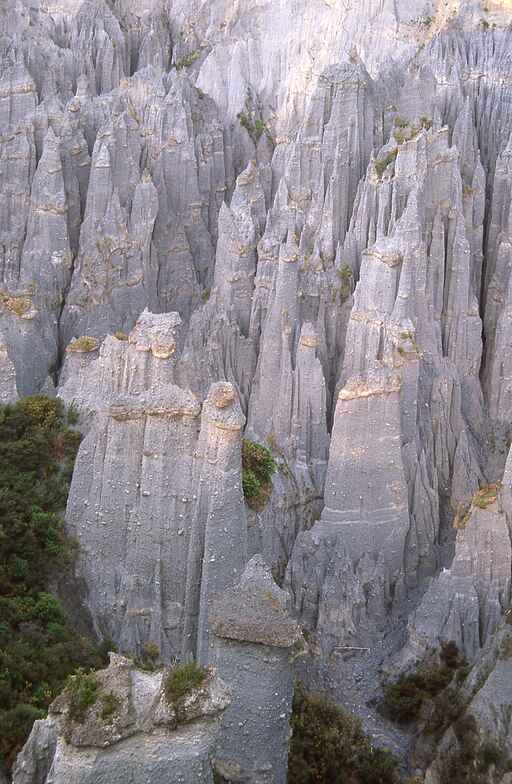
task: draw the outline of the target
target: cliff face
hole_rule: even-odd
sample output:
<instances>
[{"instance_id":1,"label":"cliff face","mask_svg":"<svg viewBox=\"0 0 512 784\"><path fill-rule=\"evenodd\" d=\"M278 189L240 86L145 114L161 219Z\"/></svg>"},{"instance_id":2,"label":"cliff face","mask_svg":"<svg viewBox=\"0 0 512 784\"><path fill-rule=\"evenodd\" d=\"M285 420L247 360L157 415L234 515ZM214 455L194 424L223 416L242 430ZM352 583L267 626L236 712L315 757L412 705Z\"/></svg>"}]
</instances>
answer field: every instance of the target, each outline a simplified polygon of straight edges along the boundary
<instances>
[{"instance_id":1,"label":"cliff face","mask_svg":"<svg viewBox=\"0 0 512 784\"><path fill-rule=\"evenodd\" d=\"M250 557L259 552L290 595L294 612L314 642L302 676L334 693L366 718L383 667L408 667L452 639L470 662L478 662L493 641L511 597L510 464L512 297L512 170L511 3L506 0L391 0L264 2L129 0L6 0L0 12L0 353L2 402L43 389L76 406L85 435L76 465L66 518L67 531L79 541L77 572L86 587L86 603L98 635L111 638L125 651L139 654L147 642L157 644L165 660L192 654L207 662L214 653L209 613L219 594L237 584ZM266 504L244 504L241 448L244 436L269 447L278 466Z\"/></svg>"}]
</instances>

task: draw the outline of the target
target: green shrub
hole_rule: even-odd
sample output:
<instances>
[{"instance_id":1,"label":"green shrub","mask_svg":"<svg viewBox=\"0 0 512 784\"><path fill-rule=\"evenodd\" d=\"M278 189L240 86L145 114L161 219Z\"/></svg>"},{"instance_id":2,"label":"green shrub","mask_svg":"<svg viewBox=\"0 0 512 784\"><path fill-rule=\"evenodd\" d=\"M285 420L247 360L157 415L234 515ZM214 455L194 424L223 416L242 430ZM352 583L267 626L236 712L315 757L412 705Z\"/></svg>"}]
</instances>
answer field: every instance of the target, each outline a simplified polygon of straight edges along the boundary
<instances>
[{"instance_id":1,"label":"green shrub","mask_svg":"<svg viewBox=\"0 0 512 784\"><path fill-rule=\"evenodd\" d=\"M471 503L481 509L486 509L496 501L499 492L501 488L501 483L496 483L487 485L479 489L474 495Z\"/></svg>"},{"instance_id":2,"label":"green shrub","mask_svg":"<svg viewBox=\"0 0 512 784\"><path fill-rule=\"evenodd\" d=\"M450 668L444 665L422 666L414 673L402 676L395 682L385 687L384 694L384 699L381 707L385 715L398 723L409 723L418 719L424 703L434 698L449 685L453 677L453 672Z\"/></svg>"},{"instance_id":3,"label":"green shrub","mask_svg":"<svg viewBox=\"0 0 512 784\"><path fill-rule=\"evenodd\" d=\"M146 642L143 648L143 651L141 656L135 659L135 663L138 668L147 671L152 672L158 669L160 665L159 663L160 659L160 649L154 642Z\"/></svg>"},{"instance_id":4,"label":"green shrub","mask_svg":"<svg viewBox=\"0 0 512 784\"><path fill-rule=\"evenodd\" d=\"M265 123L259 118L253 119L254 113L246 114L241 112L237 116L241 126L246 130L253 141L256 145L262 136L265 132L270 137L269 131Z\"/></svg>"},{"instance_id":5,"label":"green shrub","mask_svg":"<svg viewBox=\"0 0 512 784\"><path fill-rule=\"evenodd\" d=\"M302 686L297 686L294 698L291 725L292 731L289 752L288 783L293 784L343 784L350 782L357 784L392 784L397 781L397 764L393 756L387 751L375 748L362 730L360 721L340 708L323 695L306 693Z\"/></svg>"},{"instance_id":6,"label":"green shrub","mask_svg":"<svg viewBox=\"0 0 512 784\"><path fill-rule=\"evenodd\" d=\"M68 407L67 418L67 423L72 426L77 425L79 421L79 412L78 408L73 401Z\"/></svg>"},{"instance_id":7,"label":"green shrub","mask_svg":"<svg viewBox=\"0 0 512 784\"><path fill-rule=\"evenodd\" d=\"M276 471L277 467L270 450L266 447L244 438L242 449L242 462L243 466L242 485L246 502L252 508L259 512L264 507L272 491L272 477Z\"/></svg>"},{"instance_id":8,"label":"green shrub","mask_svg":"<svg viewBox=\"0 0 512 784\"><path fill-rule=\"evenodd\" d=\"M379 180L381 180L385 172L390 164L395 162L398 154L398 148L395 148L390 152L383 158L375 161L375 169Z\"/></svg>"},{"instance_id":9,"label":"green shrub","mask_svg":"<svg viewBox=\"0 0 512 784\"><path fill-rule=\"evenodd\" d=\"M451 685L460 683L469 673L470 668L454 641L442 641L439 653L439 663L423 664L413 673L401 676L396 682L386 686L384 690L384 698L380 707L382 712L395 722L405 724L419 719L425 704L432 701L425 725L425 732L436 732L456 719L462 710L458 692Z\"/></svg>"},{"instance_id":10,"label":"green shrub","mask_svg":"<svg viewBox=\"0 0 512 784\"><path fill-rule=\"evenodd\" d=\"M193 661L175 666L166 678L164 685L164 690L166 698L169 704L177 708L186 696L192 691L200 687L206 678L207 670Z\"/></svg>"},{"instance_id":11,"label":"green shrub","mask_svg":"<svg viewBox=\"0 0 512 784\"><path fill-rule=\"evenodd\" d=\"M56 596L49 592L48 586L56 575L67 568L74 554L74 545L64 536L63 517L74 463L81 435L69 429L70 415L59 400L35 394L9 406L0 406L0 755L8 767L25 740L35 718L41 718L52 701L62 689L69 675L79 667L89 668L101 666L102 659L92 642L79 635L70 625L64 609Z\"/></svg>"},{"instance_id":12,"label":"green shrub","mask_svg":"<svg viewBox=\"0 0 512 784\"><path fill-rule=\"evenodd\" d=\"M188 68L195 62L199 59L200 55L200 50L195 50L176 61L175 68L179 71L183 69Z\"/></svg>"},{"instance_id":13,"label":"green shrub","mask_svg":"<svg viewBox=\"0 0 512 784\"><path fill-rule=\"evenodd\" d=\"M122 704L122 700L112 692L110 692L100 696L102 707L100 714L101 719L105 721L110 720L119 713Z\"/></svg>"},{"instance_id":14,"label":"green shrub","mask_svg":"<svg viewBox=\"0 0 512 784\"><path fill-rule=\"evenodd\" d=\"M31 730L33 724L35 720L44 718L47 712L29 704L19 703L14 708L0 711L0 746L4 760L8 763L12 760L9 750L21 748Z\"/></svg>"},{"instance_id":15,"label":"green shrub","mask_svg":"<svg viewBox=\"0 0 512 784\"><path fill-rule=\"evenodd\" d=\"M248 499L258 496L261 488L261 485L253 471L248 469L243 472L242 482L244 495Z\"/></svg>"},{"instance_id":16,"label":"green shrub","mask_svg":"<svg viewBox=\"0 0 512 784\"><path fill-rule=\"evenodd\" d=\"M457 743L443 758L443 764L439 770L439 778L440 784L486 784L490 781L489 769L494 767L497 774L494 778L501 780L504 774L512 769L511 762L505 753L496 743L488 739L482 741L478 727L473 716L466 714L453 723L453 729Z\"/></svg>"},{"instance_id":17,"label":"green shrub","mask_svg":"<svg viewBox=\"0 0 512 784\"><path fill-rule=\"evenodd\" d=\"M95 704L99 696L99 688L97 680L93 674L87 673L81 668L69 678L67 688L69 699L69 704L68 715L74 722L83 723L88 710Z\"/></svg>"}]
</instances>

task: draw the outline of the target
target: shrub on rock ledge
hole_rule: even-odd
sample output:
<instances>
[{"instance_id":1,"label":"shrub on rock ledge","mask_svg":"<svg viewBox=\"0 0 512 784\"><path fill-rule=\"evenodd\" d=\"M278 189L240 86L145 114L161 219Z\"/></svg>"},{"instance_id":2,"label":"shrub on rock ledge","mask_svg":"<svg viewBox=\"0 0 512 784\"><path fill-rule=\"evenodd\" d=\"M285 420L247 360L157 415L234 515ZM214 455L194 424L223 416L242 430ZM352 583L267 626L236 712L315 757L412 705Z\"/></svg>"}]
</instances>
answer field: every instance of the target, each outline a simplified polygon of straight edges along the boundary
<instances>
[{"instance_id":1,"label":"shrub on rock ledge","mask_svg":"<svg viewBox=\"0 0 512 784\"><path fill-rule=\"evenodd\" d=\"M68 715L74 721L80 723L84 721L88 709L95 704L99 696L99 687L96 677L92 674L85 673L83 669L78 669L74 676L70 676L67 687L69 695L69 702Z\"/></svg>"},{"instance_id":2,"label":"shrub on rock ledge","mask_svg":"<svg viewBox=\"0 0 512 784\"><path fill-rule=\"evenodd\" d=\"M447 641L442 644L439 656L439 663L421 664L415 672L403 675L395 682L385 687L382 707L382 713L397 723L405 724L418 720L424 704L437 698L440 700L438 707L444 702L441 698L442 693L452 682L456 673L467 673L467 666L456 645L453 641ZM432 716L429 721L432 725ZM453 700L451 692L449 696Z\"/></svg>"},{"instance_id":3,"label":"shrub on rock ledge","mask_svg":"<svg viewBox=\"0 0 512 784\"><path fill-rule=\"evenodd\" d=\"M363 731L359 719L346 712L321 694L308 694L299 684L295 693L292 717L292 733L289 754L288 783L293 784L341 784L351 782L355 784L395 784L397 780L397 764L390 752L374 747Z\"/></svg>"},{"instance_id":4,"label":"shrub on rock ledge","mask_svg":"<svg viewBox=\"0 0 512 784\"><path fill-rule=\"evenodd\" d=\"M69 352L84 353L90 353L98 349L99 345L99 341L95 338L91 336L82 336L75 339L68 345L66 350Z\"/></svg>"},{"instance_id":5,"label":"shrub on rock ledge","mask_svg":"<svg viewBox=\"0 0 512 784\"><path fill-rule=\"evenodd\" d=\"M165 680L164 689L166 698L169 704L175 706L181 702L192 691L200 687L206 678L207 670L193 661L175 666Z\"/></svg>"},{"instance_id":6,"label":"shrub on rock ledge","mask_svg":"<svg viewBox=\"0 0 512 784\"><path fill-rule=\"evenodd\" d=\"M261 511L265 506L272 491L272 475L278 470L269 448L244 438L242 452L243 475L242 479L243 491L247 505L256 511Z\"/></svg>"}]
</instances>

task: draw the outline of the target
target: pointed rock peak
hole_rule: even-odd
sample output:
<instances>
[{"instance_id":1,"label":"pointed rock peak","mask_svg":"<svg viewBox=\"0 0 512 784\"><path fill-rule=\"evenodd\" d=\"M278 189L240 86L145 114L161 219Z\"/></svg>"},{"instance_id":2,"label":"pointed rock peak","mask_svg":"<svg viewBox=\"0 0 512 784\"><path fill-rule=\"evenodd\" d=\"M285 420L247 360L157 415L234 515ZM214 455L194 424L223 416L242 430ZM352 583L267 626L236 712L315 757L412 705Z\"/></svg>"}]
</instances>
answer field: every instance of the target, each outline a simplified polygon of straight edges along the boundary
<instances>
[{"instance_id":1,"label":"pointed rock peak","mask_svg":"<svg viewBox=\"0 0 512 784\"><path fill-rule=\"evenodd\" d=\"M290 263L294 263L298 261L299 255L299 250L298 239L295 231L288 230L286 241L285 243L281 245L279 257L281 262Z\"/></svg>"},{"instance_id":2,"label":"pointed rock peak","mask_svg":"<svg viewBox=\"0 0 512 784\"><path fill-rule=\"evenodd\" d=\"M245 169L239 175L237 179L231 202L231 207L235 208L243 206L251 206L259 196L264 199L263 191L258 168L255 161L251 160Z\"/></svg>"},{"instance_id":3,"label":"pointed rock peak","mask_svg":"<svg viewBox=\"0 0 512 784\"><path fill-rule=\"evenodd\" d=\"M421 223L419 212L418 191L415 187L410 193L408 199L406 209L396 225L395 233L400 234L406 233L408 234L412 231L416 231L418 235L418 240L420 240L422 221Z\"/></svg>"},{"instance_id":4,"label":"pointed rock peak","mask_svg":"<svg viewBox=\"0 0 512 784\"><path fill-rule=\"evenodd\" d=\"M91 99L92 95L88 76L82 73L77 80L77 85L75 95L77 99L85 101Z\"/></svg>"},{"instance_id":5,"label":"pointed rock peak","mask_svg":"<svg viewBox=\"0 0 512 784\"><path fill-rule=\"evenodd\" d=\"M107 140L113 137L114 133L114 127L112 117L110 114L108 118L98 130L97 137L98 140Z\"/></svg>"},{"instance_id":6,"label":"pointed rock peak","mask_svg":"<svg viewBox=\"0 0 512 784\"><path fill-rule=\"evenodd\" d=\"M216 382L210 388L208 394L203 406L203 416L209 421L214 423L216 427L222 430L240 431L245 426L245 418L242 412L235 388L231 383L225 382Z\"/></svg>"},{"instance_id":7,"label":"pointed rock peak","mask_svg":"<svg viewBox=\"0 0 512 784\"><path fill-rule=\"evenodd\" d=\"M302 637L299 625L287 614L288 594L276 585L269 568L260 555L256 555L249 562L238 585L226 591L220 599L214 602L210 616L211 627L214 633L218 637L282 648L289 648L300 642Z\"/></svg>"},{"instance_id":8,"label":"pointed rock peak","mask_svg":"<svg viewBox=\"0 0 512 784\"><path fill-rule=\"evenodd\" d=\"M37 89L34 81L22 58L20 58L14 65L10 74L10 80L13 87L26 88L24 91L33 92Z\"/></svg>"},{"instance_id":9,"label":"pointed rock peak","mask_svg":"<svg viewBox=\"0 0 512 784\"><path fill-rule=\"evenodd\" d=\"M62 164L60 150L60 139L56 135L50 125L44 141L43 152L38 165L38 176L46 174L56 174L62 171Z\"/></svg>"},{"instance_id":10,"label":"pointed rock peak","mask_svg":"<svg viewBox=\"0 0 512 784\"><path fill-rule=\"evenodd\" d=\"M274 199L274 203L273 207L276 212L286 207L288 203L289 197L289 193L288 189L287 184L284 177L281 177Z\"/></svg>"},{"instance_id":11,"label":"pointed rock peak","mask_svg":"<svg viewBox=\"0 0 512 784\"><path fill-rule=\"evenodd\" d=\"M141 180L143 184L147 184L149 183L153 184L153 182L150 171L147 167L145 167L142 173Z\"/></svg>"},{"instance_id":12,"label":"pointed rock peak","mask_svg":"<svg viewBox=\"0 0 512 784\"><path fill-rule=\"evenodd\" d=\"M44 151L56 150L60 150L60 139L55 133L51 125L50 125L46 134L44 141Z\"/></svg>"},{"instance_id":13,"label":"pointed rock peak","mask_svg":"<svg viewBox=\"0 0 512 784\"><path fill-rule=\"evenodd\" d=\"M252 183L259 177L258 173L258 169L256 165L256 161L254 159L250 159L249 163L243 171L239 175L236 182L236 186L245 186Z\"/></svg>"},{"instance_id":14,"label":"pointed rock peak","mask_svg":"<svg viewBox=\"0 0 512 784\"><path fill-rule=\"evenodd\" d=\"M229 228L233 223L233 217L231 209L226 203L227 202L223 201L220 208L219 213L218 221L219 225L219 233L220 233L222 225L227 225Z\"/></svg>"},{"instance_id":15,"label":"pointed rock peak","mask_svg":"<svg viewBox=\"0 0 512 784\"><path fill-rule=\"evenodd\" d=\"M95 148L93 154L93 158L92 167L99 169L111 169L111 161L110 152L107 144L102 141L98 139L95 145Z\"/></svg>"}]
</instances>

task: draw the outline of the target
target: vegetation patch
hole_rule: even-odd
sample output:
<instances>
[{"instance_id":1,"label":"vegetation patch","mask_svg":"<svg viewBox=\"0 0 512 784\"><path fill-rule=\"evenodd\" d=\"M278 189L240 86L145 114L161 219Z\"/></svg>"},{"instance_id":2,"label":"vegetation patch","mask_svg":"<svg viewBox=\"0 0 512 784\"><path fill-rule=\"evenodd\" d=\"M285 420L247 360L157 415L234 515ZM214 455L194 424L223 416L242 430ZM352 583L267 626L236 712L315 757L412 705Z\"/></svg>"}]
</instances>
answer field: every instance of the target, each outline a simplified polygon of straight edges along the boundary
<instances>
[{"instance_id":1,"label":"vegetation patch","mask_svg":"<svg viewBox=\"0 0 512 784\"><path fill-rule=\"evenodd\" d=\"M426 15L424 16L419 18L418 21L418 25L427 29L431 28L435 21L435 17L431 15Z\"/></svg>"},{"instance_id":2,"label":"vegetation patch","mask_svg":"<svg viewBox=\"0 0 512 784\"><path fill-rule=\"evenodd\" d=\"M25 296L9 295L4 292L0 292L0 300L7 310L20 317L22 317L30 311L32 307L32 302L29 296Z\"/></svg>"},{"instance_id":3,"label":"vegetation patch","mask_svg":"<svg viewBox=\"0 0 512 784\"><path fill-rule=\"evenodd\" d=\"M359 719L346 712L321 694L309 694L299 685L295 692L291 725L292 731L289 752L288 784L332 784L344 782L355 784L394 784L398 781L396 760L388 751L375 748L363 731Z\"/></svg>"},{"instance_id":4,"label":"vegetation patch","mask_svg":"<svg viewBox=\"0 0 512 784\"><path fill-rule=\"evenodd\" d=\"M272 491L272 477L276 471L277 467L270 450L262 445L244 438L242 450L242 462L243 468L242 483L245 499L248 506L256 511L261 511L265 506Z\"/></svg>"},{"instance_id":5,"label":"vegetation patch","mask_svg":"<svg viewBox=\"0 0 512 784\"><path fill-rule=\"evenodd\" d=\"M453 527L458 530L464 530L471 518L471 514L472 508L486 509L496 501L501 488L501 483L496 483L487 485L479 489L474 495L470 504L463 504L459 505L454 521Z\"/></svg>"},{"instance_id":6,"label":"vegetation patch","mask_svg":"<svg viewBox=\"0 0 512 784\"><path fill-rule=\"evenodd\" d=\"M270 133L265 123L259 118L241 112L237 116L241 126L246 130L255 144L257 144L264 133L270 138Z\"/></svg>"},{"instance_id":7,"label":"vegetation patch","mask_svg":"<svg viewBox=\"0 0 512 784\"><path fill-rule=\"evenodd\" d=\"M173 707L179 720L185 698L193 691L201 687L205 680L208 672L206 668L201 667L198 663L192 661L175 666L166 678L164 684L164 691L166 699L169 705Z\"/></svg>"},{"instance_id":8,"label":"vegetation patch","mask_svg":"<svg viewBox=\"0 0 512 784\"><path fill-rule=\"evenodd\" d=\"M501 483L488 484L475 493L472 500L473 505L481 509L486 509L496 501L501 487Z\"/></svg>"},{"instance_id":9,"label":"vegetation patch","mask_svg":"<svg viewBox=\"0 0 512 784\"><path fill-rule=\"evenodd\" d=\"M81 667L68 679L67 690L69 701L68 716L74 721L78 723L83 722L89 709L95 704L99 696L99 686L96 677L91 673L86 673Z\"/></svg>"},{"instance_id":10,"label":"vegetation patch","mask_svg":"<svg viewBox=\"0 0 512 784\"><path fill-rule=\"evenodd\" d=\"M100 699L102 707L100 714L101 719L107 722L112 720L117 714L118 716L123 701L115 694L110 692L105 694L101 695Z\"/></svg>"},{"instance_id":11,"label":"vegetation patch","mask_svg":"<svg viewBox=\"0 0 512 784\"><path fill-rule=\"evenodd\" d=\"M340 280L339 298L342 303L346 301L350 297L352 293L353 273L351 268L348 264L344 264L335 272Z\"/></svg>"},{"instance_id":12,"label":"vegetation patch","mask_svg":"<svg viewBox=\"0 0 512 784\"><path fill-rule=\"evenodd\" d=\"M101 667L103 661L100 651L72 628L60 601L48 589L51 580L59 573L68 569L75 552L74 545L64 536L62 512L65 508L73 466L80 440L80 434L69 428L69 414L59 400L38 395L25 398L13 405L0 407L0 756L8 767L27 738L35 719L43 718L50 704L63 688L69 675L79 667L86 669Z\"/></svg>"},{"instance_id":13,"label":"vegetation patch","mask_svg":"<svg viewBox=\"0 0 512 784\"><path fill-rule=\"evenodd\" d=\"M383 701L381 705L381 712L395 722L405 724L418 720L425 704L439 697L453 681L454 677L459 670L467 674L467 663L460 655L456 644L450 641L443 644L439 657L439 663L428 664L422 664L415 672L401 676L396 682L385 687ZM432 730L436 722L436 716L431 714L430 723ZM451 705L455 705L457 701L454 695L450 692ZM442 699L436 707L441 707Z\"/></svg>"},{"instance_id":14,"label":"vegetation patch","mask_svg":"<svg viewBox=\"0 0 512 784\"><path fill-rule=\"evenodd\" d=\"M137 668L149 672L153 672L160 668L160 650L157 644L152 642L146 642L143 648L142 656L135 659L134 662Z\"/></svg>"},{"instance_id":15,"label":"vegetation patch","mask_svg":"<svg viewBox=\"0 0 512 784\"><path fill-rule=\"evenodd\" d=\"M464 504L460 504L457 511L453 524L453 528L457 530L464 530L469 522L471 518L471 505Z\"/></svg>"},{"instance_id":16,"label":"vegetation patch","mask_svg":"<svg viewBox=\"0 0 512 784\"><path fill-rule=\"evenodd\" d=\"M379 180L381 180L385 172L390 164L395 162L397 157L398 151L397 147L390 152L383 158L375 161L375 169Z\"/></svg>"},{"instance_id":17,"label":"vegetation patch","mask_svg":"<svg viewBox=\"0 0 512 784\"><path fill-rule=\"evenodd\" d=\"M454 723L453 728L457 744L443 759L443 764L439 768L439 778L440 784L486 784L490 781L489 773L492 768L495 772L494 780L501 780L506 772L512 771L512 762L498 745L490 739L482 740L474 717L466 714L462 716Z\"/></svg>"},{"instance_id":18,"label":"vegetation patch","mask_svg":"<svg viewBox=\"0 0 512 784\"><path fill-rule=\"evenodd\" d=\"M89 353L94 351L98 349L99 345L99 341L95 338L91 336L82 336L72 341L68 346L66 350L69 352L85 353Z\"/></svg>"},{"instance_id":19,"label":"vegetation patch","mask_svg":"<svg viewBox=\"0 0 512 784\"><path fill-rule=\"evenodd\" d=\"M114 336L117 340L122 341L128 341L129 337L125 332L121 331L115 331Z\"/></svg>"},{"instance_id":20,"label":"vegetation patch","mask_svg":"<svg viewBox=\"0 0 512 784\"><path fill-rule=\"evenodd\" d=\"M178 71L182 70L189 67L198 60L201 54L199 50L195 50L176 61L175 66Z\"/></svg>"},{"instance_id":21,"label":"vegetation patch","mask_svg":"<svg viewBox=\"0 0 512 784\"><path fill-rule=\"evenodd\" d=\"M419 123L412 123L400 117L395 118L394 124L395 128L393 134L394 138L398 145L401 145L413 139L424 129L429 130L432 126L432 120L426 116L422 116L419 121Z\"/></svg>"}]
</instances>

